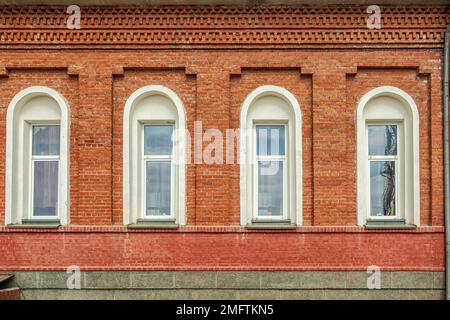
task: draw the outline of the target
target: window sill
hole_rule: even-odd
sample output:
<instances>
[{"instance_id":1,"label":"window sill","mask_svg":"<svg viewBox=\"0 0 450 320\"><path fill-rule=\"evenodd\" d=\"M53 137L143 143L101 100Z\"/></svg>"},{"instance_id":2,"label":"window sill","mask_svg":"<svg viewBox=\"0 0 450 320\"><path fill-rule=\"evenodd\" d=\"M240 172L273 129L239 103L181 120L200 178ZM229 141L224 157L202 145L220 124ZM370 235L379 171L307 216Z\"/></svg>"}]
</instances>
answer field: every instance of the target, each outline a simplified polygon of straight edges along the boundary
<instances>
[{"instance_id":1,"label":"window sill","mask_svg":"<svg viewBox=\"0 0 450 320\"><path fill-rule=\"evenodd\" d=\"M364 228L372 230L385 229L414 229L418 227L416 225L406 224L404 219L394 219L392 220L367 220L367 221Z\"/></svg>"},{"instance_id":2,"label":"window sill","mask_svg":"<svg viewBox=\"0 0 450 320\"><path fill-rule=\"evenodd\" d=\"M59 220L22 220L22 223L18 224L11 224L7 225L7 227L12 228L20 228L27 229L25 228L33 229L37 228L46 229L53 229L57 228L61 226L61 224Z\"/></svg>"},{"instance_id":3,"label":"window sill","mask_svg":"<svg viewBox=\"0 0 450 320\"><path fill-rule=\"evenodd\" d=\"M176 229L180 226L173 220L155 221L138 219L136 223L134 223L127 225L128 228L133 229Z\"/></svg>"},{"instance_id":4,"label":"window sill","mask_svg":"<svg viewBox=\"0 0 450 320\"><path fill-rule=\"evenodd\" d=\"M247 224L246 227L248 229L256 229L277 230L281 230L283 229L288 230L292 230L297 228L297 225L293 224L289 221L284 221L264 222L258 222L254 221L254 222Z\"/></svg>"}]
</instances>

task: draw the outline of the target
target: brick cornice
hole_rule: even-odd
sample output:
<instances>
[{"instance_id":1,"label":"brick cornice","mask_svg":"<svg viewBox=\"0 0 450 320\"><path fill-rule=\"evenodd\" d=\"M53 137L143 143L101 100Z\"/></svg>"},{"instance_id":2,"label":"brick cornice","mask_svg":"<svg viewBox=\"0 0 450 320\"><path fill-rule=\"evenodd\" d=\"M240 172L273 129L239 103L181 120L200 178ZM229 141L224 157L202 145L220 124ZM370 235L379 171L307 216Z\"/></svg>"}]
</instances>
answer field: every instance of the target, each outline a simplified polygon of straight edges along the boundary
<instances>
[{"instance_id":1,"label":"brick cornice","mask_svg":"<svg viewBox=\"0 0 450 320\"><path fill-rule=\"evenodd\" d=\"M99 49L124 48L243 48L265 47L274 48L349 47L442 47L445 26L450 23L450 7L381 7L381 29L367 29L366 24L367 15L365 6L287 7L193 7L185 6L169 7L81 7L81 30L70 30L66 28L67 15L64 7L0 7L0 48L6 49L35 48L88 48L94 46Z\"/></svg>"}]
</instances>

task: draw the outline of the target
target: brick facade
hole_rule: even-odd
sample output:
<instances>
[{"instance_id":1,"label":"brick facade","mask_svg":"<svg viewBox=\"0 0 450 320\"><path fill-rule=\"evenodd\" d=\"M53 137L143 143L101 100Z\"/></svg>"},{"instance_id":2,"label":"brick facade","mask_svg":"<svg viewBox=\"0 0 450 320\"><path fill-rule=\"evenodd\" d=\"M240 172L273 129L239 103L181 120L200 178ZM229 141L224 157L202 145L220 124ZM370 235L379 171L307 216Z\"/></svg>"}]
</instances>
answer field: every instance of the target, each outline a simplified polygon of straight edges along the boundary
<instances>
[{"instance_id":1,"label":"brick facade","mask_svg":"<svg viewBox=\"0 0 450 320\"><path fill-rule=\"evenodd\" d=\"M444 271L444 249L442 87L443 40L444 28L450 21L450 7L418 8L382 7L382 29L367 29L365 7L306 7L234 8L230 7L82 8L81 30L65 29L66 14L63 7L0 8L0 220L1 225L5 220L5 190L6 114L9 102L20 90L36 85L52 87L64 96L70 107L70 225L56 229L13 229L0 226L0 270L61 270L72 264L91 270L187 270L206 269L261 270L364 270L371 264L387 270ZM130 230L122 225L122 171L123 112L126 99L137 89L150 84L164 85L173 90L183 101L189 131L194 132L194 121L202 121L203 130L210 128L239 128L240 106L247 95L257 87L269 84L285 88L295 95L301 106L303 138L303 226L291 231L249 230L239 226L239 164L187 165L186 226L175 230ZM386 85L395 86L410 94L418 106L420 121L420 227L414 230L384 230L372 231L356 226L356 148L355 129L356 105L361 96L373 88Z\"/></svg>"}]
</instances>

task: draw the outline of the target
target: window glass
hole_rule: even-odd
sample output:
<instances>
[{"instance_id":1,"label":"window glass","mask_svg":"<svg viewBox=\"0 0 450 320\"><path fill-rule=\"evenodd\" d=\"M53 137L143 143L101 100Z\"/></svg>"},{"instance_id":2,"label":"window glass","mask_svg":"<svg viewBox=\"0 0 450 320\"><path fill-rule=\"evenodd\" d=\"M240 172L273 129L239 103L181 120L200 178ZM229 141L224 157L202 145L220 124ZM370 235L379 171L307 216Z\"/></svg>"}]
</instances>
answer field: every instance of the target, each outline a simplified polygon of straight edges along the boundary
<instances>
[{"instance_id":1,"label":"window glass","mask_svg":"<svg viewBox=\"0 0 450 320\"><path fill-rule=\"evenodd\" d=\"M145 141L144 146L144 155L172 155L172 150L173 144L172 140L173 126L171 125L144 125L144 137Z\"/></svg>"},{"instance_id":2,"label":"window glass","mask_svg":"<svg viewBox=\"0 0 450 320\"><path fill-rule=\"evenodd\" d=\"M283 216L283 161L258 161L258 216Z\"/></svg>"},{"instance_id":3,"label":"window glass","mask_svg":"<svg viewBox=\"0 0 450 320\"><path fill-rule=\"evenodd\" d=\"M257 155L264 156L276 156L285 155L285 126L281 125L256 125L257 147Z\"/></svg>"},{"instance_id":4,"label":"window glass","mask_svg":"<svg viewBox=\"0 0 450 320\"><path fill-rule=\"evenodd\" d=\"M146 216L170 216L171 190L171 163L168 161L163 162L151 161L146 161Z\"/></svg>"},{"instance_id":5,"label":"window glass","mask_svg":"<svg viewBox=\"0 0 450 320\"><path fill-rule=\"evenodd\" d=\"M395 197L396 188L395 183L395 161L371 161L370 166L370 216L396 216Z\"/></svg>"},{"instance_id":6,"label":"window glass","mask_svg":"<svg viewBox=\"0 0 450 320\"><path fill-rule=\"evenodd\" d=\"M368 139L369 155L373 156L392 155L397 155L397 125L368 125Z\"/></svg>"},{"instance_id":7,"label":"window glass","mask_svg":"<svg viewBox=\"0 0 450 320\"><path fill-rule=\"evenodd\" d=\"M57 214L56 207L57 209L58 195L58 173L59 161L34 161L34 175L33 179L34 183L33 206L33 216L56 216Z\"/></svg>"},{"instance_id":8,"label":"window glass","mask_svg":"<svg viewBox=\"0 0 450 320\"><path fill-rule=\"evenodd\" d=\"M39 126L33 126L32 149L32 154L36 156L59 155L60 151L60 126L58 125L43 126L37 125Z\"/></svg>"}]
</instances>

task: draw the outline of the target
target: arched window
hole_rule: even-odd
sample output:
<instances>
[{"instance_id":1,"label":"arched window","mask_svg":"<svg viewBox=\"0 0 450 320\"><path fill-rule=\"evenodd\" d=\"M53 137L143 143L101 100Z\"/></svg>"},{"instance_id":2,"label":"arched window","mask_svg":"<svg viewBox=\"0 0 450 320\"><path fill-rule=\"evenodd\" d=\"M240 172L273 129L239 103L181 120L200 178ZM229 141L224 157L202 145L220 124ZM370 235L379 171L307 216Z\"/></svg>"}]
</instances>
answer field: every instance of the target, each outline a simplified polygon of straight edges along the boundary
<instances>
[{"instance_id":1,"label":"arched window","mask_svg":"<svg viewBox=\"0 0 450 320\"><path fill-rule=\"evenodd\" d=\"M357 174L358 224L376 228L420 225L420 220L419 202L420 198L419 171L419 120L417 107L412 98L405 92L397 88L389 86L383 86L370 91L361 98L357 110Z\"/></svg>"},{"instance_id":2,"label":"arched window","mask_svg":"<svg viewBox=\"0 0 450 320\"><path fill-rule=\"evenodd\" d=\"M173 91L163 86L155 85L141 88L134 92L127 100L124 112L123 176L124 224L132 226L168 227L185 224L185 134L186 124L184 108L180 99Z\"/></svg>"},{"instance_id":3,"label":"arched window","mask_svg":"<svg viewBox=\"0 0 450 320\"><path fill-rule=\"evenodd\" d=\"M69 107L63 96L56 91L47 87L35 86L23 90L14 97L8 107L7 116L6 213L6 223L10 225L43 224L68 225L69 196Z\"/></svg>"},{"instance_id":4,"label":"arched window","mask_svg":"<svg viewBox=\"0 0 450 320\"><path fill-rule=\"evenodd\" d=\"M302 122L300 106L296 99L290 92L283 88L275 86L267 85L255 89L245 100L241 109L240 160L241 224L253 227L288 227L302 224Z\"/></svg>"}]
</instances>

